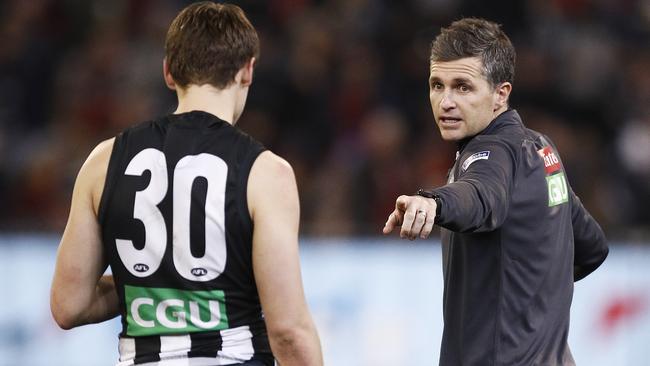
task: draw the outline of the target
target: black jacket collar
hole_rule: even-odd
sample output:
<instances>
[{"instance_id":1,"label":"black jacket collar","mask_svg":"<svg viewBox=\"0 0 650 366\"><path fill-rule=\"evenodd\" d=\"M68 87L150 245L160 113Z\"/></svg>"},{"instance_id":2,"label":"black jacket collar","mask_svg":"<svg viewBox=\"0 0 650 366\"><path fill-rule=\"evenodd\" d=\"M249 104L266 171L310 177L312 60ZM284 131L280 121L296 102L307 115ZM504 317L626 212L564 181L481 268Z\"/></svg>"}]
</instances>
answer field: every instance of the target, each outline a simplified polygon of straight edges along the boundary
<instances>
[{"instance_id":1,"label":"black jacket collar","mask_svg":"<svg viewBox=\"0 0 650 366\"><path fill-rule=\"evenodd\" d=\"M489 123L487 127L477 134L475 135L459 141L458 144L458 150L460 151L473 139L477 136L486 135L492 135L499 134L501 130L505 128L518 126L523 128L523 123L517 111L510 108L500 114L493 120Z\"/></svg>"}]
</instances>

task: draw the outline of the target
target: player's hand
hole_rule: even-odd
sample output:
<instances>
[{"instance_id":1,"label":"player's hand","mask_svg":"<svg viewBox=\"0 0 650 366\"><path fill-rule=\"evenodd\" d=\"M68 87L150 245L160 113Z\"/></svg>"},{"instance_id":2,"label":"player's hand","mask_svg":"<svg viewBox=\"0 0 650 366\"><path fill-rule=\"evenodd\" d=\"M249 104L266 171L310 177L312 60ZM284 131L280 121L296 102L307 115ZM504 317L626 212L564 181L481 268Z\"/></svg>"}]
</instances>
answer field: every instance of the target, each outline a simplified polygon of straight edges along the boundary
<instances>
[{"instance_id":1,"label":"player's hand","mask_svg":"<svg viewBox=\"0 0 650 366\"><path fill-rule=\"evenodd\" d=\"M406 238L413 240L418 237L425 239L429 236L433 228L436 211L436 203L434 199L418 196L408 196L402 195L397 198L395 209L389 216L387 221L383 229L383 234L388 234L392 232L395 227L401 226L400 233L400 238Z\"/></svg>"}]
</instances>

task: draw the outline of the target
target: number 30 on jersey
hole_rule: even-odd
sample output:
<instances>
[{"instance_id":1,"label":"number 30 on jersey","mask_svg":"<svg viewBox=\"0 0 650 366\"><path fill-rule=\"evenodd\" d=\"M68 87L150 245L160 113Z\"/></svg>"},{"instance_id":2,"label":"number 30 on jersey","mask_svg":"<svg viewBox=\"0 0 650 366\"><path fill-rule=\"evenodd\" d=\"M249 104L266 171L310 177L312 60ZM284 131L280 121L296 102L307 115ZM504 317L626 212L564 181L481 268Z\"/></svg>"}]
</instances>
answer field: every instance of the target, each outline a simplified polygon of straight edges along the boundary
<instances>
[{"instance_id":1,"label":"number 30 on jersey","mask_svg":"<svg viewBox=\"0 0 650 366\"><path fill-rule=\"evenodd\" d=\"M173 264L179 274L186 279L199 282L209 281L216 278L224 271L226 262L225 220L224 215L226 182L228 168L226 163L215 155L204 153L186 156L179 160L174 169L173 176L173 193L172 244ZM138 277L146 277L156 272L162 261L167 245L167 230L164 218L158 206L166 195L168 188L168 175L165 155L160 150L149 148L140 152L131 160L126 169L125 175L140 176L147 170L151 172L151 180L144 190L136 192L133 217L143 223L145 230L145 246L140 250L136 249L130 239L116 239L117 251L122 262L130 273ZM205 254L201 257L193 257L190 247L190 222L191 194L193 182L201 176L208 181L205 212Z\"/></svg>"}]
</instances>

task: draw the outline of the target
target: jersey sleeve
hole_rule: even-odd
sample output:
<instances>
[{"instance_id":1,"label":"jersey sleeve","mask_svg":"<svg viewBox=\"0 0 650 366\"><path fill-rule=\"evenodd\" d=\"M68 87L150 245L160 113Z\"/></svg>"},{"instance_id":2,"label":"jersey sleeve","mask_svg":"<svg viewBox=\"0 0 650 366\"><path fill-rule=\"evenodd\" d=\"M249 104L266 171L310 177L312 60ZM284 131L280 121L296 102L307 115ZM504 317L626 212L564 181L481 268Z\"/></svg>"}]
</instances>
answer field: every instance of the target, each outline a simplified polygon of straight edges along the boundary
<instances>
[{"instance_id":1,"label":"jersey sleeve","mask_svg":"<svg viewBox=\"0 0 650 366\"><path fill-rule=\"evenodd\" d=\"M600 226L585 208L578 197L571 188L570 192L571 202L571 210L574 240L574 281L577 281L587 276L601 265L607 256L609 251L605 235Z\"/></svg>"},{"instance_id":2,"label":"jersey sleeve","mask_svg":"<svg viewBox=\"0 0 650 366\"><path fill-rule=\"evenodd\" d=\"M483 141L472 145L468 152L464 152L456 168L457 176L453 182L431 191L440 198L441 204L440 212L436 220L436 224L452 231L459 232L485 232L492 231L500 227L505 220L509 205L515 166L515 156L509 146L499 141Z\"/></svg>"}]
</instances>

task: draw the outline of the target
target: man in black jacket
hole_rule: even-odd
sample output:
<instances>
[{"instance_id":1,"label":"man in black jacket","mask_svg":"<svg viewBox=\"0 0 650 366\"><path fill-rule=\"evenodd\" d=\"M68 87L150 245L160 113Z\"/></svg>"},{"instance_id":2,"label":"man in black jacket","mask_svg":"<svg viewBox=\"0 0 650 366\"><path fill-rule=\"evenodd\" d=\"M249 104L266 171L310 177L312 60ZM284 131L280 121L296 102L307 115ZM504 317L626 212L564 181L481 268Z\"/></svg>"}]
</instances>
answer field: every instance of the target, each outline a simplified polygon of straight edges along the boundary
<instances>
[{"instance_id":1,"label":"man in black jacket","mask_svg":"<svg viewBox=\"0 0 650 366\"><path fill-rule=\"evenodd\" d=\"M567 341L573 283L591 273L605 260L608 250L604 233L571 189L558 151L549 138L524 126L518 113L507 105L514 77L515 51L509 39L497 24L481 19L467 18L451 23L432 43L430 66L430 98L433 114L443 139L458 143L458 151L446 185L430 190L420 190L416 196L398 196L395 209L390 215L383 230L386 235L399 225L401 238L428 238L434 224L442 227L443 266L445 283L443 303L444 327L439 365L575 365Z\"/></svg>"}]
</instances>

